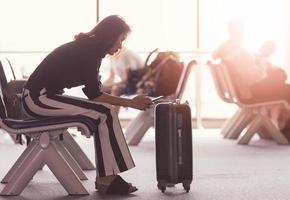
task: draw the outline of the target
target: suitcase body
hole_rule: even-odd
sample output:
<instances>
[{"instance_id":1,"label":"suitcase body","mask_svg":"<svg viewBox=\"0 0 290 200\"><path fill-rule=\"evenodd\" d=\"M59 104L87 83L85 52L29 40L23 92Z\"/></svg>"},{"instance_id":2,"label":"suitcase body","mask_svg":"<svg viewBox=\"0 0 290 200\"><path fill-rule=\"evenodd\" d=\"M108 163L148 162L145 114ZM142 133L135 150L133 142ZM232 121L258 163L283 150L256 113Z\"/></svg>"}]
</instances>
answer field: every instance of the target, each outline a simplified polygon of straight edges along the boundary
<instances>
[{"instance_id":1,"label":"suitcase body","mask_svg":"<svg viewBox=\"0 0 290 200\"><path fill-rule=\"evenodd\" d=\"M156 164L158 187L163 193L166 189L166 186L169 186L173 184L182 183L184 188L188 192L190 189L190 185L192 181L192 136L191 113L189 105L186 103L182 104L169 102L171 103L160 103L156 105L155 112L155 132L156 154Z\"/></svg>"}]
</instances>

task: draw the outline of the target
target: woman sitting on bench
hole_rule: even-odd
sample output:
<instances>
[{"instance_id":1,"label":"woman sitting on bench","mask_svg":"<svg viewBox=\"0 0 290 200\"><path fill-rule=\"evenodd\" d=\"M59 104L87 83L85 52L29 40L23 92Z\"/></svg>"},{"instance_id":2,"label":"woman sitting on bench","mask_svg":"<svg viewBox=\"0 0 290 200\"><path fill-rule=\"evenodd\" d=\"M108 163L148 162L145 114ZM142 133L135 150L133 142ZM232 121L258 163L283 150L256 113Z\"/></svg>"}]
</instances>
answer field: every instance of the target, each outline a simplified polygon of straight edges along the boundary
<instances>
[{"instance_id":1,"label":"woman sitting on bench","mask_svg":"<svg viewBox=\"0 0 290 200\"><path fill-rule=\"evenodd\" d=\"M113 105L130 107L142 110L148 108L152 103L149 97L143 96L137 96L132 99L123 98L110 95L101 91L101 85L99 71L102 59L108 54L112 55L119 51L122 47L122 42L125 40L130 29L123 19L116 15L112 15L102 20L93 30L88 33L81 33L77 35L74 41L65 44L57 48L48 55L39 65L29 78L24 90L23 101L24 107L28 114L37 118L47 116L60 116L77 115L84 116L92 120L98 128L98 133L94 133L94 140L96 155L96 164L97 168L96 187L100 193L107 194L128 194L137 190L137 188L126 182L117 174L135 166L128 148L117 116ZM71 88L84 85L83 92L89 99L85 99L63 95L61 91L65 88Z\"/></svg>"}]
</instances>

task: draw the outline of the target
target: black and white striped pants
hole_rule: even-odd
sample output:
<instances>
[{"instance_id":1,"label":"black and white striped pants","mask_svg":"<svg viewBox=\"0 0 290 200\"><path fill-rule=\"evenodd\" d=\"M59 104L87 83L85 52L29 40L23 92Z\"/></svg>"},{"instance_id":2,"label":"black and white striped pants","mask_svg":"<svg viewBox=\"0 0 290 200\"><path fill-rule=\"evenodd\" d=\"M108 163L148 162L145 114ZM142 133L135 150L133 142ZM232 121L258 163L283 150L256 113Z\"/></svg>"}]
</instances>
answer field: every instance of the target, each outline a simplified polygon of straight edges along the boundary
<instances>
[{"instance_id":1,"label":"black and white striped pants","mask_svg":"<svg viewBox=\"0 0 290 200\"><path fill-rule=\"evenodd\" d=\"M109 104L92 101L86 99L63 95L46 96L46 89L42 89L39 95L31 94L28 89L24 89L23 97L24 97L23 105L26 112L33 117L48 116L62 116L79 115L89 117L98 127L98 133L94 134L94 138L97 172L97 176L101 177L120 173L129 169L135 166L123 134L117 114L113 106Z\"/></svg>"}]
</instances>

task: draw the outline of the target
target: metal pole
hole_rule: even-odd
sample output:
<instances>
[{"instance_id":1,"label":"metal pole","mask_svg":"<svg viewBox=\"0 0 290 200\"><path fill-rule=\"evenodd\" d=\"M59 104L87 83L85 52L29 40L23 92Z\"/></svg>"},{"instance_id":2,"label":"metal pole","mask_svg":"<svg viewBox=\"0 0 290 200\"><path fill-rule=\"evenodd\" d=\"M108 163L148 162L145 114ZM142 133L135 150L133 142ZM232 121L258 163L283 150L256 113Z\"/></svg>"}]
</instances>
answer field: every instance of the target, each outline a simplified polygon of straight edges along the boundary
<instances>
[{"instance_id":1,"label":"metal pole","mask_svg":"<svg viewBox=\"0 0 290 200\"><path fill-rule=\"evenodd\" d=\"M196 41L197 57L197 61L196 78L196 119L196 127L198 128L202 128L202 124L201 107L201 91L202 83L201 85L202 79L201 81L202 75L202 68L201 70L202 65L201 60L202 62L200 51L200 1L198 0L196 0Z\"/></svg>"},{"instance_id":2,"label":"metal pole","mask_svg":"<svg viewBox=\"0 0 290 200\"><path fill-rule=\"evenodd\" d=\"M285 6L284 4L285 20L285 24L284 22L285 28L286 29L285 32L286 32L285 37L285 42L286 40L285 44L289 44L290 40L290 31L289 22L290 12L289 14L290 8L290 2L288 1L286 1L284 2ZM288 45L284 45L286 46L285 48L285 52L284 54L286 58L285 65L286 63L287 69L286 67L287 72L290 72L290 57L288 56L290 53L290 46Z\"/></svg>"},{"instance_id":3,"label":"metal pole","mask_svg":"<svg viewBox=\"0 0 290 200\"><path fill-rule=\"evenodd\" d=\"M99 10L100 12L99 5L99 0L96 0L96 21L98 24L99 20Z\"/></svg>"},{"instance_id":4,"label":"metal pole","mask_svg":"<svg viewBox=\"0 0 290 200\"><path fill-rule=\"evenodd\" d=\"M200 47L200 40L199 42L200 38L199 32L200 24L200 18L199 20L200 16L200 4L199 0L196 0L196 48L199 49Z\"/></svg>"}]
</instances>

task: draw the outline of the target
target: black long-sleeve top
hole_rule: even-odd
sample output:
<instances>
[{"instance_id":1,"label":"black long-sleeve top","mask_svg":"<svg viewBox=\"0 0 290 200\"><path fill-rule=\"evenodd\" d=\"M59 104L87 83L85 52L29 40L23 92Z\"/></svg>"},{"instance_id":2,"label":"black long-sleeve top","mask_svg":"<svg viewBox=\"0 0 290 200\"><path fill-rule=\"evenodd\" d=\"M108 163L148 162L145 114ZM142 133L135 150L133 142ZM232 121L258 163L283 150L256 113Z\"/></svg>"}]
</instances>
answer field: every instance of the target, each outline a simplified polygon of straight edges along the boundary
<instances>
[{"instance_id":1,"label":"black long-sleeve top","mask_svg":"<svg viewBox=\"0 0 290 200\"><path fill-rule=\"evenodd\" d=\"M57 48L48 55L39 65L29 78L25 88L29 89L32 94L39 95L39 93L42 88L46 88L48 95L53 95L64 89L84 85L83 91L88 98L91 99L95 98L102 94L100 87L101 85L99 78L99 68L101 64L101 61L105 54L102 48L99 48L92 38L84 38L82 39L67 43Z\"/></svg>"}]
</instances>

